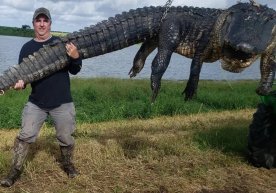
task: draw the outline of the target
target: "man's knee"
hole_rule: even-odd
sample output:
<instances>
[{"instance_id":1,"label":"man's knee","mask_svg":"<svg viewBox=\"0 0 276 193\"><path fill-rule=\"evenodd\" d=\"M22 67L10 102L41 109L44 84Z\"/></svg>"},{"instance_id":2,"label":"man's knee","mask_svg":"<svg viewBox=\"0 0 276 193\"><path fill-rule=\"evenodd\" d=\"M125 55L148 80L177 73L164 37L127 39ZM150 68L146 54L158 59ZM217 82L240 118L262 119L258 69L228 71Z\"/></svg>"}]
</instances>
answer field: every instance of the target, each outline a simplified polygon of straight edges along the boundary
<instances>
[{"instance_id":1,"label":"man's knee","mask_svg":"<svg viewBox=\"0 0 276 193\"><path fill-rule=\"evenodd\" d=\"M74 144L74 138L70 135L66 134L68 135L62 134L64 135L58 135L56 136L60 146L69 146Z\"/></svg>"},{"instance_id":2,"label":"man's knee","mask_svg":"<svg viewBox=\"0 0 276 193\"><path fill-rule=\"evenodd\" d=\"M37 135L35 134L28 133L24 132L20 132L17 137L19 139L22 141L29 143L34 143L36 141L37 137Z\"/></svg>"}]
</instances>

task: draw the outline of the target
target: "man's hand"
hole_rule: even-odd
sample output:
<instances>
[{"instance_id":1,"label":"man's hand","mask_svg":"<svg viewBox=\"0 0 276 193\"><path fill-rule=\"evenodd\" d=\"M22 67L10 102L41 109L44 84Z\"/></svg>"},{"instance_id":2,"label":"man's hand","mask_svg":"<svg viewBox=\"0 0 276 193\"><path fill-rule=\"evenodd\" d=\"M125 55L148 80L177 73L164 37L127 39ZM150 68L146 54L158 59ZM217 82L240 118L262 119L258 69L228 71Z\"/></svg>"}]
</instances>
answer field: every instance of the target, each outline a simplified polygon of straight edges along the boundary
<instances>
[{"instance_id":1,"label":"man's hand","mask_svg":"<svg viewBox=\"0 0 276 193\"><path fill-rule=\"evenodd\" d=\"M23 80L19 80L14 86L15 91L16 90L20 90L25 88L25 84Z\"/></svg>"},{"instance_id":2,"label":"man's hand","mask_svg":"<svg viewBox=\"0 0 276 193\"><path fill-rule=\"evenodd\" d=\"M79 58L79 53L76 46L71 42L69 43L67 43L65 47L66 47L67 53L71 58L75 59Z\"/></svg>"}]
</instances>

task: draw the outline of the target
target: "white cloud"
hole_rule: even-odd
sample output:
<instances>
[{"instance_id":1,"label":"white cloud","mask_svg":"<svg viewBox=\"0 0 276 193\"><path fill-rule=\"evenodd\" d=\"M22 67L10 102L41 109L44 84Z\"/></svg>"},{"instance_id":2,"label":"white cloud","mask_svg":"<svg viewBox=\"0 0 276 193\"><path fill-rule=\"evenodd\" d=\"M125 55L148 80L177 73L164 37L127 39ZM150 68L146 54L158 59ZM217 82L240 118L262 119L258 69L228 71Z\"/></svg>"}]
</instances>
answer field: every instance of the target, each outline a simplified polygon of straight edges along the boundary
<instances>
[{"instance_id":1,"label":"white cloud","mask_svg":"<svg viewBox=\"0 0 276 193\"><path fill-rule=\"evenodd\" d=\"M35 0L2 0L2 3L0 0L1 5L5 5L12 8L23 10L27 10L32 9L34 4Z\"/></svg>"},{"instance_id":2,"label":"white cloud","mask_svg":"<svg viewBox=\"0 0 276 193\"><path fill-rule=\"evenodd\" d=\"M0 25L19 27L24 24L32 25L31 20L34 10L39 7L47 7L51 12L53 20L52 30L57 31L66 31L70 32L78 30L91 25L120 13L127 10L151 5L156 6L163 6L168 0L95 0L0 0ZM184 5L197 7L226 8L231 5L235 4L238 0L174 0L172 5L175 6L185 6ZM257 2L264 4L268 4L269 7L276 8L276 0L257 0ZM250 0L241 0L247 2Z\"/></svg>"}]
</instances>

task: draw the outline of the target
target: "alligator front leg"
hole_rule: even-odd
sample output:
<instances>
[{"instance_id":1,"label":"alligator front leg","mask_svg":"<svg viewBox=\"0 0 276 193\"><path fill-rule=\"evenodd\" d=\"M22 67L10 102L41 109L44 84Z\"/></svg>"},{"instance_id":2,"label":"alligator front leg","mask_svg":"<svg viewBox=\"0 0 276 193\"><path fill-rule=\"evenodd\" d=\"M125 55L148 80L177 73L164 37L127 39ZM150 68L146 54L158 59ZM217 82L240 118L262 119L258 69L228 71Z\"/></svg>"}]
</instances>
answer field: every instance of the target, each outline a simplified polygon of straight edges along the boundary
<instances>
[{"instance_id":1,"label":"alligator front leg","mask_svg":"<svg viewBox=\"0 0 276 193\"><path fill-rule=\"evenodd\" d=\"M161 86L161 79L168 66L173 52L168 50L159 49L157 54L154 59L152 63L151 83L152 95L151 102L153 103L155 100L157 96Z\"/></svg>"},{"instance_id":2,"label":"alligator front leg","mask_svg":"<svg viewBox=\"0 0 276 193\"><path fill-rule=\"evenodd\" d=\"M197 88L199 80L200 73L202 66L203 63L201 59L200 60L200 55L197 55L193 58L190 69L190 74L189 79L187 83L186 87L182 93L183 94L185 94L185 101L193 99L195 97L196 97Z\"/></svg>"},{"instance_id":3,"label":"alligator front leg","mask_svg":"<svg viewBox=\"0 0 276 193\"><path fill-rule=\"evenodd\" d=\"M132 68L130 70L128 74L130 75L130 78L134 77L143 69L146 59L150 54L157 46L157 41L152 39L149 39L144 42L138 51L134 59Z\"/></svg>"},{"instance_id":4,"label":"alligator front leg","mask_svg":"<svg viewBox=\"0 0 276 193\"><path fill-rule=\"evenodd\" d=\"M161 29L159 34L158 47L158 51L152 63L151 84L152 93L152 97L151 101L154 102L158 94L159 90L161 86L161 79L169 64L172 54L179 44L180 42L180 29L179 20L176 19L172 17L165 20L162 24Z\"/></svg>"},{"instance_id":5,"label":"alligator front leg","mask_svg":"<svg viewBox=\"0 0 276 193\"><path fill-rule=\"evenodd\" d=\"M276 57L276 52L275 54L267 55L263 55L261 58L261 63L260 67L261 73L261 79L259 85L260 86L256 89L256 93L260 95L265 95L269 94L270 91L271 93L273 82L275 77L276 63L275 59Z\"/></svg>"}]
</instances>

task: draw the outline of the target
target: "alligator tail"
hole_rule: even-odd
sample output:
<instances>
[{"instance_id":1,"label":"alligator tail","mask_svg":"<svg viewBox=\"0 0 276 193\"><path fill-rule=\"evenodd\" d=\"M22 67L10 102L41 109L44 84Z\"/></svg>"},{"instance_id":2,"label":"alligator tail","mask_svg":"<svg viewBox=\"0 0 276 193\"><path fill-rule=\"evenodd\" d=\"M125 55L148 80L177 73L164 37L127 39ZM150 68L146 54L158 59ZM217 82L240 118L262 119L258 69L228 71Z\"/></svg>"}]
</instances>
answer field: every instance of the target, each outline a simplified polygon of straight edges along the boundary
<instances>
[{"instance_id":1,"label":"alligator tail","mask_svg":"<svg viewBox=\"0 0 276 193\"><path fill-rule=\"evenodd\" d=\"M143 7L145 8L140 8L119 14L118 13L115 17L111 17L103 21L89 27L87 27L77 32L72 33L67 35L67 37L63 38L63 42L72 41L79 49L83 59L89 58L122 49L141 42L148 38L152 38L152 37L157 35L163 10L163 7Z\"/></svg>"},{"instance_id":2,"label":"alligator tail","mask_svg":"<svg viewBox=\"0 0 276 193\"><path fill-rule=\"evenodd\" d=\"M69 58L66 53L65 44L60 41L61 40L57 40L51 44L47 45L25 58L23 58L23 61L19 64L13 66L4 71L0 78L0 94L7 90L11 87L15 85L18 80L23 80L25 84L33 82L43 78L63 68L68 64Z\"/></svg>"},{"instance_id":3,"label":"alligator tail","mask_svg":"<svg viewBox=\"0 0 276 193\"><path fill-rule=\"evenodd\" d=\"M69 34L61 39L56 40L52 43L45 46L36 52L26 58L19 64L15 65L4 71L0 78L0 91L3 92L13 86L18 80L22 80L27 84L39 80L63 68L68 64L69 58L66 53L65 44L71 42L76 45L83 59L89 58L122 49L141 42L148 38L151 38L157 35L159 28L160 22L164 8L160 7L154 7L149 7L139 8L128 12L124 12L101 22L97 24Z\"/></svg>"}]
</instances>

